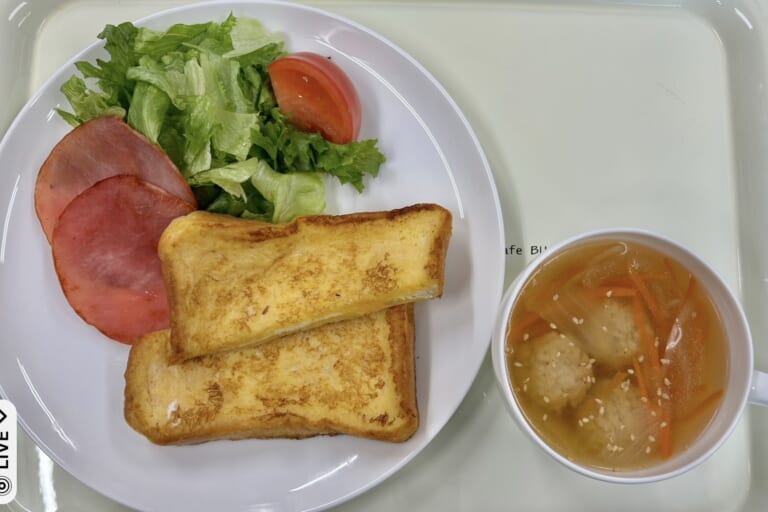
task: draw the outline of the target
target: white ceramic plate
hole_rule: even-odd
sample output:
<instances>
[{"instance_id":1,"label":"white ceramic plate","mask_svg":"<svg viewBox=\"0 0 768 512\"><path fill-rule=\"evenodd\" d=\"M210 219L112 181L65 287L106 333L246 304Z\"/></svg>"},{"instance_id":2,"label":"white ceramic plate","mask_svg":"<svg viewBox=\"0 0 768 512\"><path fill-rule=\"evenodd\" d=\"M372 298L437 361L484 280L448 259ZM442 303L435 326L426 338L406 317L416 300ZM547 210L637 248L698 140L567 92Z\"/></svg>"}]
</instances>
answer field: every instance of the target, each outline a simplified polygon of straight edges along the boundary
<instances>
[{"instance_id":1,"label":"white ceramic plate","mask_svg":"<svg viewBox=\"0 0 768 512\"><path fill-rule=\"evenodd\" d=\"M90 46L51 77L23 109L0 144L0 199L5 210L0 256L0 393L15 403L24 429L54 460L86 484L112 498L136 508L166 510L315 510L339 503L381 482L417 454L444 426L465 395L486 353L503 283L503 228L497 192L483 151L459 109L427 71L396 46L362 26L314 8L273 2L216 2L175 9L147 18L140 23L160 29L172 24L224 19L230 13L257 17L270 29L285 32L289 50L308 50L330 55L352 78L362 99L364 118L361 137L376 137L388 159L378 178L369 182L365 194L330 183L328 203L331 212L395 208L417 202L438 202L454 213L454 231L448 255L444 298L417 305L417 385L422 424L412 439L399 445L341 436L301 440L256 440L215 442L191 447L158 447L129 428L122 417L123 372L129 348L107 339L85 323L69 307L59 287L48 246L34 213L33 192L37 171L55 143L70 129L52 109L68 106L59 91L60 84L75 72L73 60L93 60L106 55L100 43Z\"/></svg>"}]
</instances>

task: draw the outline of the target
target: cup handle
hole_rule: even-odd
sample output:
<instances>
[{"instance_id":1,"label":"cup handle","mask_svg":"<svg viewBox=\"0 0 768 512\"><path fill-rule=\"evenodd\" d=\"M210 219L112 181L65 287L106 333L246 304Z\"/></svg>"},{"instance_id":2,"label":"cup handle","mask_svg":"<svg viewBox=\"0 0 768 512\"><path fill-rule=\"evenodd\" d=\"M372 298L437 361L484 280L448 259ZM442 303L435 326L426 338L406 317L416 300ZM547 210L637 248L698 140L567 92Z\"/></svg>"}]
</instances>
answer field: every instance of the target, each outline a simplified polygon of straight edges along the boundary
<instances>
[{"instance_id":1,"label":"cup handle","mask_svg":"<svg viewBox=\"0 0 768 512\"><path fill-rule=\"evenodd\" d=\"M768 406L768 373L755 370L753 374L750 390L748 397L748 402L757 405Z\"/></svg>"}]
</instances>

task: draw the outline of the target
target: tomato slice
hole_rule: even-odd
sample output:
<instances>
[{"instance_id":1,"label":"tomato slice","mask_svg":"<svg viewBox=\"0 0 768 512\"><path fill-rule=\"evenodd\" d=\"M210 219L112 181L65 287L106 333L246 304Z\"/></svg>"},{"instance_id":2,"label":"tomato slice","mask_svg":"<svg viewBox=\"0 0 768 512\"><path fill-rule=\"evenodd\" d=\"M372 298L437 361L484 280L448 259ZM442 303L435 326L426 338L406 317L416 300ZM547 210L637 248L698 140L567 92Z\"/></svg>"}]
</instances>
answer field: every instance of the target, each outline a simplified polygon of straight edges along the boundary
<instances>
[{"instance_id":1,"label":"tomato slice","mask_svg":"<svg viewBox=\"0 0 768 512\"><path fill-rule=\"evenodd\" d=\"M343 70L329 59L318 54L309 52L299 52L274 60L269 66L269 74L278 104L282 112L291 116L290 121L299 129L310 132L320 132L324 138L335 143L347 143L357 138L361 122L361 107L358 95L352 82Z\"/></svg>"}]
</instances>

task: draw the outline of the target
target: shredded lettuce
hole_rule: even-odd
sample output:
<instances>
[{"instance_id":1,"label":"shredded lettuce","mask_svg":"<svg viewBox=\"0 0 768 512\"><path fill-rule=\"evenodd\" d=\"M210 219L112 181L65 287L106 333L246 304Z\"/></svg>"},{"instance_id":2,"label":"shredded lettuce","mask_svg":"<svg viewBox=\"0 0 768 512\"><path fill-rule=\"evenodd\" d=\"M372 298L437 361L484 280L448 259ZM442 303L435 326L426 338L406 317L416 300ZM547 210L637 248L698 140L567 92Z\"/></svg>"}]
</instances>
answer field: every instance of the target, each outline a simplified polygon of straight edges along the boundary
<instances>
[{"instance_id":1,"label":"shredded lettuce","mask_svg":"<svg viewBox=\"0 0 768 512\"><path fill-rule=\"evenodd\" d=\"M75 63L82 76L72 76L61 88L71 107L72 113L59 108L59 113L66 121L75 126L89 119L106 115L118 115L162 148L179 168L195 191L200 207L212 211L276 222L286 222L298 215L323 212L325 205L325 185L322 175L330 175L363 191L366 174L375 178L384 159L374 139L334 145L317 133L302 132L289 123L277 106L267 70L269 63L286 54L282 34L267 31L257 19L230 15L225 21L196 24L175 24L163 32L127 23L106 26L100 35L110 59Z\"/></svg>"}]
</instances>

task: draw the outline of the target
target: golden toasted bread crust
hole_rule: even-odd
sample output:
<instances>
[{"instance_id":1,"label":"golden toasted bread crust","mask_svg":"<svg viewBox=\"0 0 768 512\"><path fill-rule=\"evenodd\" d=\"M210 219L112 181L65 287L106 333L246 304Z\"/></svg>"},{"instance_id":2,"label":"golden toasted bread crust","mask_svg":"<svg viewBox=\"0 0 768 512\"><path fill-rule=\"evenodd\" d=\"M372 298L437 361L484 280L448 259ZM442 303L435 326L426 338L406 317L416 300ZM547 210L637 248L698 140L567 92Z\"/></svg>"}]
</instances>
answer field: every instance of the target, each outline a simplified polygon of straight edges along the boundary
<instances>
[{"instance_id":1,"label":"golden toasted bread crust","mask_svg":"<svg viewBox=\"0 0 768 512\"><path fill-rule=\"evenodd\" d=\"M444 288L445 259L452 228L450 212L438 204L419 204L396 210L335 215L304 216L282 226L199 211L173 221L160 239L159 250L171 314L171 345L175 361L262 343L292 332L376 311L393 305L441 296Z\"/></svg>"},{"instance_id":2,"label":"golden toasted bread crust","mask_svg":"<svg viewBox=\"0 0 768 512\"><path fill-rule=\"evenodd\" d=\"M386 441L400 442L410 438L419 426L415 378L413 304L405 304L352 319L328 324L314 329L293 334L260 346L201 357L178 363L170 362L169 330L151 333L132 346L125 375L124 417L133 428L157 444L186 444L218 439L269 438L277 437L300 438L324 434L348 434Z\"/></svg>"}]
</instances>

